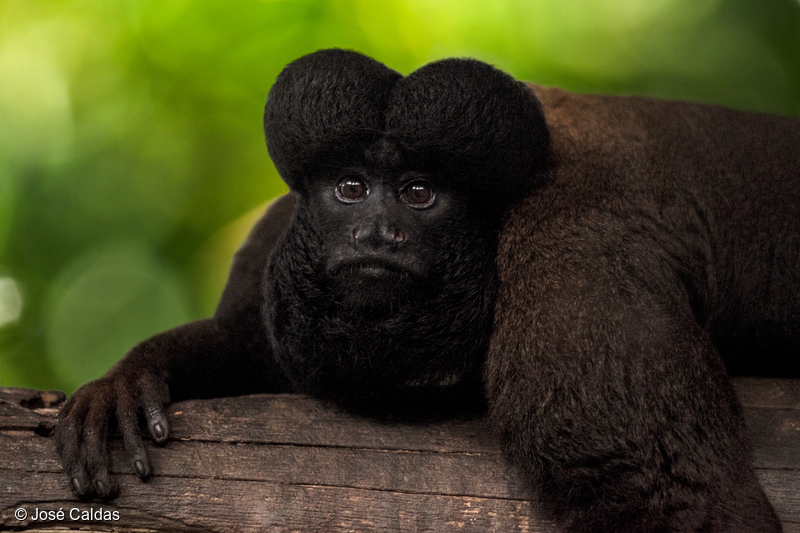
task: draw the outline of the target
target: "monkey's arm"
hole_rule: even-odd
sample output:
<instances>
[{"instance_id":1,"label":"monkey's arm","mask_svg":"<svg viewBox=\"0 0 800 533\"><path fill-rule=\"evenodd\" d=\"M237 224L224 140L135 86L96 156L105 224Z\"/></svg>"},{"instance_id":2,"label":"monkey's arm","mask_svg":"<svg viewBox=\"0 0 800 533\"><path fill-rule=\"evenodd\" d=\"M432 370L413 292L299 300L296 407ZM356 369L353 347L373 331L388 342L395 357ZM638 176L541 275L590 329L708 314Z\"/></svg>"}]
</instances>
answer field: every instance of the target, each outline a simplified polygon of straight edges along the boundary
<instances>
[{"instance_id":1,"label":"monkey's arm","mask_svg":"<svg viewBox=\"0 0 800 533\"><path fill-rule=\"evenodd\" d=\"M493 336L487 360L487 392L492 421L503 435L508 451L534 482L540 498L568 531L780 531L778 522L756 479L750 461L746 432L740 409L719 356L702 327L696 322L685 276L690 276L694 263L655 240L653 231L643 231L652 220L635 211L614 214L598 209L569 210L534 223L518 208L511 228L506 228L498 257L500 283Z\"/></svg>"},{"instance_id":2,"label":"monkey's arm","mask_svg":"<svg viewBox=\"0 0 800 533\"><path fill-rule=\"evenodd\" d=\"M168 439L168 426L163 407L170 402L190 398L287 391L289 387L273 358L260 312L262 298L261 280L267 259L291 218L295 200L291 194L277 200L252 230L246 242L235 254L228 281L213 318L193 322L159 334L137 345L102 377L79 388L61 410L55 436L58 450L73 492L81 498L113 498L117 492L116 482L109 476L106 444L109 422L115 419L123 437L126 449L140 478L147 479L152 473L139 430L139 415L143 416L153 439L160 444Z\"/></svg>"}]
</instances>

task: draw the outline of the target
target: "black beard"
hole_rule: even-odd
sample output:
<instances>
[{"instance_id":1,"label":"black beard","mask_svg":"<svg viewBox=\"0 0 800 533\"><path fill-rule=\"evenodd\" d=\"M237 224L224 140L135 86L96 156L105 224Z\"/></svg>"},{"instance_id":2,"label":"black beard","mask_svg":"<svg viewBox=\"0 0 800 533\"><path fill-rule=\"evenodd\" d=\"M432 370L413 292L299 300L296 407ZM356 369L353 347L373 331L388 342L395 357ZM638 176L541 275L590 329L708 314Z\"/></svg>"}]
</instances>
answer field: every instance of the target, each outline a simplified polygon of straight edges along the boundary
<instances>
[{"instance_id":1,"label":"black beard","mask_svg":"<svg viewBox=\"0 0 800 533\"><path fill-rule=\"evenodd\" d=\"M423 305L433 291L438 290L434 283L405 270L375 268L370 271L353 266L345 266L328 275L321 275L315 284L321 294L325 294L330 313L338 315L351 315L359 319L373 322L387 320L397 315L405 308Z\"/></svg>"},{"instance_id":2,"label":"black beard","mask_svg":"<svg viewBox=\"0 0 800 533\"><path fill-rule=\"evenodd\" d=\"M420 413L432 416L481 404L481 370L491 333L496 285L493 242L489 238L477 246L473 235L458 246L458 238L440 263L446 267L427 280L401 275L372 277L349 272L329 277L324 273L321 240L296 220L271 257L265 272L264 292L265 296L264 318L276 358L295 389L367 414Z\"/></svg>"}]
</instances>

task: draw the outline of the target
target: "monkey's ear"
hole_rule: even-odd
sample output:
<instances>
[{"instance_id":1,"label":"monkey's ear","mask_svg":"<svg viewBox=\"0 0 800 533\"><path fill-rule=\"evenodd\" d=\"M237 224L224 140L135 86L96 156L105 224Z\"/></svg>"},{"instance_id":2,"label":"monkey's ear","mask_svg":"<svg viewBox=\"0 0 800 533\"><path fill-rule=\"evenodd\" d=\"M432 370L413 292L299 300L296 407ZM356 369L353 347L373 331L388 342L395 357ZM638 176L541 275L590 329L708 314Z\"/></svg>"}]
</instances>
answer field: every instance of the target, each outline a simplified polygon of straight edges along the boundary
<instances>
[{"instance_id":1,"label":"monkey's ear","mask_svg":"<svg viewBox=\"0 0 800 533\"><path fill-rule=\"evenodd\" d=\"M391 88L402 76L384 65L359 53L338 49L329 49L315 52L297 59L285 67L270 90L265 108L264 125L269 153L280 175L293 190L304 191L306 177L326 162L335 161L344 162L360 148L381 136L384 126L384 112Z\"/></svg>"},{"instance_id":2,"label":"monkey's ear","mask_svg":"<svg viewBox=\"0 0 800 533\"><path fill-rule=\"evenodd\" d=\"M396 83L386 115L386 131L406 151L416 155L419 159L442 167L442 173L456 185L485 204L503 208L533 182L536 171L543 167L547 159L549 135L540 103L528 86L488 64L473 59L445 59L424 66Z\"/></svg>"}]
</instances>

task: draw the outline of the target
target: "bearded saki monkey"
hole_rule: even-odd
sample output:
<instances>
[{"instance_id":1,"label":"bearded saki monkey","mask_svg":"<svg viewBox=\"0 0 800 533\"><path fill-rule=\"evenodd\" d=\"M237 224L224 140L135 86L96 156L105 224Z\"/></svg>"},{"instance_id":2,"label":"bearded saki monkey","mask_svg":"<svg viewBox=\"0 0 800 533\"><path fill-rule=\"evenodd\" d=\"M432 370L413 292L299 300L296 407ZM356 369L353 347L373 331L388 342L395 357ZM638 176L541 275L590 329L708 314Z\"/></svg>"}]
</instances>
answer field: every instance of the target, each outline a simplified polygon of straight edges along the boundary
<instances>
[{"instance_id":1,"label":"bearded saki monkey","mask_svg":"<svg viewBox=\"0 0 800 533\"><path fill-rule=\"evenodd\" d=\"M287 65L269 92L264 118L269 155L291 191L272 206L237 253L215 316L167 331L137 345L103 377L80 387L60 413L57 444L72 490L81 498L113 499L118 487L109 474L105 443L109 422L115 419L137 474L145 480L153 473L138 430L140 415L156 443L169 437L164 405L181 399L263 392L301 391L370 416L450 414L481 405L509 455L547 502L546 511L568 532L780 531L780 525L753 472L743 417L728 374L797 375L800 330L800 120L739 112L717 107L633 97L586 96L525 84L482 62L466 59L437 60L405 77L360 53L324 49Z\"/></svg>"}]
</instances>

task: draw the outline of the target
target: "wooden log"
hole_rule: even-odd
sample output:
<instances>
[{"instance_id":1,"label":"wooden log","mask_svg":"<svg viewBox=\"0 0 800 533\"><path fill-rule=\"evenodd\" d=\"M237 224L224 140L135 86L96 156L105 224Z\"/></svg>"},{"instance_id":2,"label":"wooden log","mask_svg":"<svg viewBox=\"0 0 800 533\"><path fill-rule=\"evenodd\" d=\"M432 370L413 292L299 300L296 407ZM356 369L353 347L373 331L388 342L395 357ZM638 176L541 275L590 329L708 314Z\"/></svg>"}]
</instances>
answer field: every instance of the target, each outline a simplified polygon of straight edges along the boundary
<instances>
[{"instance_id":1,"label":"wooden log","mask_svg":"<svg viewBox=\"0 0 800 533\"><path fill-rule=\"evenodd\" d=\"M156 474L147 484L138 480L118 438L110 440L112 471L116 474L123 492L114 502L78 502L71 494L55 452L51 434L62 398L61 393L0 388L0 529L54 531L72 528L84 531L355 531L472 532L505 531L556 532L557 528L537 513L534 497L515 468L508 464L484 419L453 420L436 423L388 423L357 417L300 395L260 395L179 402L169 407L170 441L164 448L147 443ZM751 433L758 475L788 533L800 533L800 380L735 379Z\"/></svg>"}]
</instances>

